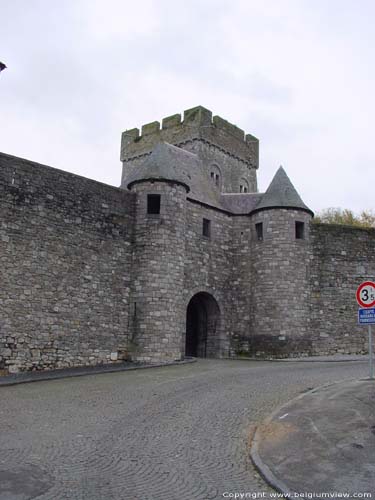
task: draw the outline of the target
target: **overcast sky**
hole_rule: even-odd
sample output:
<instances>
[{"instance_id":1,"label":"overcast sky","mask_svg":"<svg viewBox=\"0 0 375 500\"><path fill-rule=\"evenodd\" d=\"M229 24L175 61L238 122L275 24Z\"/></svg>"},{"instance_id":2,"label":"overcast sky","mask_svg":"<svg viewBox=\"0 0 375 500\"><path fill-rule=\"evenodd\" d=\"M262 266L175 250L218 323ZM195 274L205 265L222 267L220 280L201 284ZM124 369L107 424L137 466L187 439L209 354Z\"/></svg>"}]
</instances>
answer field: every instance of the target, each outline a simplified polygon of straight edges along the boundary
<instances>
[{"instance_id":1,"label":"overcast sky","mask_svg":"<svg viewBox=\"0 0 375 500\"><path fill-rule=\"evenodd\" d=\"M259 191L265 190L281 163L305 202L315 211L334 206L353 209L374 209L375 161L375 62L375 1L369 0L141 0L0 0L0 60L9 67L0 74L0 151L23 157L118 186L122 175L119 154L121 132L201 104L260 139Z\"/></svg>"}]
</instances>

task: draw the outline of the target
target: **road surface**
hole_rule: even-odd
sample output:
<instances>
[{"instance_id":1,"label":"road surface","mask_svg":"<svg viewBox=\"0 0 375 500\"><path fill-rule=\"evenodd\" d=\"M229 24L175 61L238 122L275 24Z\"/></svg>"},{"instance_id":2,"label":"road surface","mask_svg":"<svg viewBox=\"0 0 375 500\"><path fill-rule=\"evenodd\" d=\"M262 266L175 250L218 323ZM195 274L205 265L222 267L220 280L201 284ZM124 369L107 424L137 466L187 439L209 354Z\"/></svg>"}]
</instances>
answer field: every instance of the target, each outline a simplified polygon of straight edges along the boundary
<instances>
[{"instance_id":1,"label":"road surface","mask_svg":"<svg viewBox=\"0 0 375 500\"><path fill-rule=\"evenodd\" d=\"M247 493L259 498L271 490L257 474L249 460L249 442L256 425L279 405L308 389L330 382L367 376L367 362L269 362L202 359L192 364L41 382L0 388L0 500L27 500L33 498L44 500L199 500L233 497L234 493Z\"/></svg>"}]
</instances>

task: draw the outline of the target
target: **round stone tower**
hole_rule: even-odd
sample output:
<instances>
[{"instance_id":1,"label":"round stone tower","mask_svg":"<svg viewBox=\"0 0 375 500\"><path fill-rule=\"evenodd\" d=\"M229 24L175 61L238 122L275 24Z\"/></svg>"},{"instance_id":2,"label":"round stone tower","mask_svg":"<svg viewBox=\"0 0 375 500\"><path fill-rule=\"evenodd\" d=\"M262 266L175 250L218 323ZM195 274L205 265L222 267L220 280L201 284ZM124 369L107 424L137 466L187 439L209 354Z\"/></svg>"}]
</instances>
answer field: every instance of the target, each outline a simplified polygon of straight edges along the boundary
<instances>
[{"instance_id":1,"label":"round stone tower","mask_svg":"<svg viewBox=\"0 0 375 500\"><path fill-rule=\"evenodd\" d=\"M303 202L282 167L280 167L266 192L250 216L252 241L251 250L252 300L250 349L254 355L284 356L310 354L309 327L309 265L310 259L309 226L313 213Z\"/></svg>"},{"instance_id":2,"label":"round stone tower","mask_svg":"<svg viewBox=\"0 0 375 500\"><path fill-rule=\"evenodd\" d=\"M186 196L189 189L188 178L184 172L183 164L186 160L185 156L195 156L187 152L165 143L160 143L154 150L141 167L134 170L127 180L127 187L136 194L136 209L133 259L132 326L132 339L131 346L133 360L152 362L163 362L181 359L182 352L181 347L185 323L185 308L183 290L185 251Z\"/></svg>"}]
</instances>

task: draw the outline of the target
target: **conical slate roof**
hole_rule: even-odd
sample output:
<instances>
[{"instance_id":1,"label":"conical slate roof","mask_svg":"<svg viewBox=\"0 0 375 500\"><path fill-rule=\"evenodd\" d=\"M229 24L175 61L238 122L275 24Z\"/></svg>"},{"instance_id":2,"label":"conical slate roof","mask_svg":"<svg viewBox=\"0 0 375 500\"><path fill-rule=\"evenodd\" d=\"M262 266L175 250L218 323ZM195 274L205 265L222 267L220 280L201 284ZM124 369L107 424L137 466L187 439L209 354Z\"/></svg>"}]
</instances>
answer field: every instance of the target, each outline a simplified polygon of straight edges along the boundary
<instances>
[{"instance_id":1,"label":"conical slate roof","mask_svg":"<svg viewBox=\"0 0 375 500\"><path fill-rule=\"evenodd\" d=\"M156 181L160 180L173 182L177 182L184 185L189 193L191 183L190 172L192 166L196 168L197 160L196 155L164 142L158 144L140 167L136 168L131 172L126 180L127 187L130 188L132 184L139 182L151 180Z\"/></svg>"},{"instance_id":2,"label":"conical slate roof","mask_svg":"<svg viewBox=\"0 0 375 500\"><path fill-rule=\"evenodd\" d=\"M313 215L313 213L304 203L288 177L284 169L280 166L275 175L268 188L255 208L253 212L271 208L291 208L303 210Z\"/></svg>"}]
</instances>

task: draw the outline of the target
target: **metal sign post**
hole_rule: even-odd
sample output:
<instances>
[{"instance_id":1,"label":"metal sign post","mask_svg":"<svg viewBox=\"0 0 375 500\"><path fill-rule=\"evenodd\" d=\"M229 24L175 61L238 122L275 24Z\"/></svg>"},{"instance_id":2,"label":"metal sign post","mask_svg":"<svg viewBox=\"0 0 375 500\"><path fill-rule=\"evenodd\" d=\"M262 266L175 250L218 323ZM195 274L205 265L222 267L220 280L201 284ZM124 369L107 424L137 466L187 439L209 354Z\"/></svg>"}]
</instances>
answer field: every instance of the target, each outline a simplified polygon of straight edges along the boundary
<instances>
[{"instance_id":1,"label":"metal sign post","mask_svg":"<svg viewBox=\"0 0 375 500\"><path fill-rule=\"evenodd\" d=\"M358 311L358 323L361 325L368 324L368 336L369 368L369 378L374 379L373 347L372 328L371 324L375 324L375 283L370 281L366 281L359 286L356 293L357 302L361 308Z\"/></svg>"},{"instance_id":2,"label":"metal sign post","mask_svg":"<svg viewBox=\"0 0 375 500\"><path fill-rule=\"evenodd\" d=\"M368 327L369 343L369 377L370 379L374 379L374 375L373 356L373 347L372 330L371 323Z\"/></svg>"}]
</instances>

